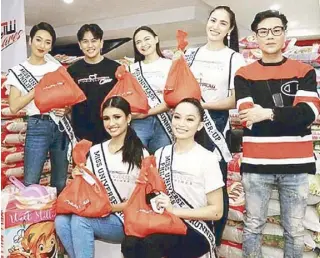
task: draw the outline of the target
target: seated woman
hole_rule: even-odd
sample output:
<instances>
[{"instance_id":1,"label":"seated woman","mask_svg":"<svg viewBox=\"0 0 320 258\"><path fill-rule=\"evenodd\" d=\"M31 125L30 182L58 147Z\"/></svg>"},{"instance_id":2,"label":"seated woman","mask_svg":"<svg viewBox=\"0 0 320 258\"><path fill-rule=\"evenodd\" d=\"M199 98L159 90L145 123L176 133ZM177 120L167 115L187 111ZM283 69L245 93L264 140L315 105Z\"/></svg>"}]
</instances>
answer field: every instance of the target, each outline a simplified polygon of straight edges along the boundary
<instances>
[{"instance_id":1,"label":"seated woman","mask_svg":"<svg viewBox=\"0 0 320 258\"><path fill-rule=\"evenodd\" d=\"M173 114L172 125L173 132L176 139L175 144L166 146L157 150L155 154L157 161L159 172L166 185L168 195L162 194L155 197L158 208L162 207L184 220L188 228L186 235L155 234L150 235L145 238L139 238L132 236L126 236L122 244L122 252L125 258L159 258L163 257L174 258L192 258L199 257L209 252L211 253L211 257L215 257L215 239L210 222L220 219L223 213L223 199L222 188L224 184L221 173L218 160L215 154L205 149L194 140L195 134L202 129L204 111L199 101L189 98L181 101L176 107Z\"/></svg>"},{"instance_id":2,"label":"seated woman","mask_svg":"<svg viewBox=\"0 0 320 258\"><path fill-rule=\"evenodd\" d=\"M134 131L130 126L131 116L130 105L126 100L120 97L113 97L106 100L102 107L102 117L105 129L110 135L112 139L91 147L86 167L95 174L100 181L104 183L110 199L116 200L116 204L112 204L112 212L109 216L101 218L88 218L75 215L60 215L56 217L55 224L57 233L63 244L68 254L72 258L94 258L94 241L95 237L114 243L121 243L124 237L123 220L123 216L122 212L135 186L135 182L140 172L141 164L143 157L148 156L148 152L144 149L142 143ZM74 173L81 173L76 167Z\"/></svg>"}]
</instances>

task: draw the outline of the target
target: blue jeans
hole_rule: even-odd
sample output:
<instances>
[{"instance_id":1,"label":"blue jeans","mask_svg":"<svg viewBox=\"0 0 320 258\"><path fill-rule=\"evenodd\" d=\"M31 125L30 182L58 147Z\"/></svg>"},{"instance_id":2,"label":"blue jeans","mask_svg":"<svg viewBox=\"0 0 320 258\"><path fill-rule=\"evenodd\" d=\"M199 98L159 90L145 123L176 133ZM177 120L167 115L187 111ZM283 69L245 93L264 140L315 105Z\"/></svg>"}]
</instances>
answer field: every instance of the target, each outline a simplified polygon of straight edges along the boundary
<instances>
[{"instance_id":1,"label":"blue jeans","mask_svg":"<svg viewBox=\"0 0 320 258\"><path fill-rule=\"evenodd\" d=\"M158 116L151 116L144 119L137 119L132 121L131 124L132 127L135 131L137 135L141 140L144 146L147 148L150 153L153 153L158 149L162 147L171 144L170 139L167 135L165 131L157 117Z\"/></svg>"},{"instance_id":2,"label":"blue jeans","mask_svg":"<svg viewBox=\"0 0 320 258\"><path fill-rule=\"evenodd\" d=\"M56 187L59 194L65 186L67 176L68 166L67 154L69 139L65 132L60 132L57 125L50 119L43 119L32 117L28 118L26 135L24 165L24 181L25 185L35 184L39 183L44 163L47 158L48 150L50 154L51 168L51 186Z\"/></svg>"},{"instance_id":3,"label":"blue jeans","mask_svg":"<svg viewBox=\"0 0 320 258\"><path fill-rule=\"evenodd\" d=\"M106 217L100 218L87 218L73 214L71 215L58 215L55 220L56 231L70 258L94 258L94 241L95 237L105 240L112 243L121 243L124 238L124 232L123 225L119 218L116 215L112 214Z\"/></svg>"},{"instance_id":4,"label":"blue jeans","mask_svg":"<svg viewBox=\"0 0 320 258\"><path fill-rule=\"evenodd\" d=\"M277 187L279 192L281 223L284 229L284 239L285 237L284 254L285 258L303 258L304 240L303 234L304 228L302 223L306 211L309 186L308 181L308 176L306 173L302 174L261 174L243 173L242 181L245 193L246 203L246 212L244 221L243 242L243 257L262 258L261 249L262 231L266 222L268 205L273 187Z\"/></svg>"}]
</instances>

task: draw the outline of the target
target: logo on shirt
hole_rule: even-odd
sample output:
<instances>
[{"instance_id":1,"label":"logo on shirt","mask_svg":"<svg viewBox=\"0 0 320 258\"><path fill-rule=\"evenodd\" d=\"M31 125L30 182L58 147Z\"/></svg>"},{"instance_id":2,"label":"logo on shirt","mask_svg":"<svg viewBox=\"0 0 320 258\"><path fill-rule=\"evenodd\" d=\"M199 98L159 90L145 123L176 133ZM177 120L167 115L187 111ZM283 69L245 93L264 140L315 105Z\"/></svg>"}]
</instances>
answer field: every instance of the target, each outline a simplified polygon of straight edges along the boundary
<instances>
[{"instance_id":1,"label":"logo on shirt","mask_svg":"<svg viewBox=\"0 0 320 258\"><path fill-rule=\"evenodd\" d=\"M287 82L281 86L281 92L286 95L289 96L295 96L297 92L299 89L299 82L297 80L293 80L288 82Z\"/></svg>"},{"instance_id":2,"label":"logo on shirt","mask_svg":"<svg viewBox=\"0 0 320 258\"><path fill-rule=\"evenodd\" d=\"M176 183L178 183L186 185L193 185L193 184L195 181L193 176L189 174L182 171L174 170L173 177L173 181Z\"/></svg>"},{"instance_id":3,"label":"logo on shirt","mask_svg":"<svg viewBox=\"0 0 320 258\"><path fill-rule=\"evenodd\" d=\"M203 79L200 77L201 78L197 78L197 80L200 86L203 91L212 90L216 91L217 89L215 84L214 84L203 82ZM199 75L201 76L203 74Z\"/></svg>"},{"instance_id":4,"label":"logo on shirt","mask_svg":"<svg viewBox=\"0 0 320 258\"><path fill-rule=\"evenodd\" d=\"M83 78L78 80L78 84L83 83L95 82L99 82L99 85L101 85L111 82L113 79L108 76L104 76L98 77L97 74L92 74L94 75L89 75L89 77L87 78Z\"/></svg>"},{"instance_id":5,"label":"logo on shirt","mask_svg":"<svg viewBox=\"0 0 320 258\"><path fill-rule=\"evenodd\" d=\"M134 181L132 182L136 181L134 179L130 180L131 178L130 174L126 173L122 171L110 171L110 172L112 179L113 182L128 183Z\"/></svg>"}]
</instances>

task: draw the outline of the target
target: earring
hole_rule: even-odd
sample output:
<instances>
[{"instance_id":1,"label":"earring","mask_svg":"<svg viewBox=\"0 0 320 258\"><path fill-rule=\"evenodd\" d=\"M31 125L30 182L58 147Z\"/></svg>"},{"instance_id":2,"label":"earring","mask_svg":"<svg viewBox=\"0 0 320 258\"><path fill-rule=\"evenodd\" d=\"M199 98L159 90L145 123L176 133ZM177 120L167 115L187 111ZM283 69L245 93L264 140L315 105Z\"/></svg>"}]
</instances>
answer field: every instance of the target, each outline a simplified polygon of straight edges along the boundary
<instances>
[{"instance_id":1,"label":"earring","mask_svg":"<svg viewBox=\"0 0 320 258\"><path fill-rule=\"evenodd\" d=\"M227 34L228 47L230 47L230 33Z\"/></svg>"}]
</instances>

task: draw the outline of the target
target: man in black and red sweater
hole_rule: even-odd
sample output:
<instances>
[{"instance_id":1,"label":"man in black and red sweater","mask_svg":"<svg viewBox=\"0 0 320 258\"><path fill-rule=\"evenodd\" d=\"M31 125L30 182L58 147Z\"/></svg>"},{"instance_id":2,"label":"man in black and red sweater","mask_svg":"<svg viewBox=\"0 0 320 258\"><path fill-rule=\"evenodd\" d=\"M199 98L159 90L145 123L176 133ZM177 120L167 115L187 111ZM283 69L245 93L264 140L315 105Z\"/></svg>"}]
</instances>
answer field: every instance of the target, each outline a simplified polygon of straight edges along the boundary
<instances>
[{"instance_id":1,"label":"man in black and red sweater","mask_svg":"<svg viewBox=\"0 0 320 258\"><path fill-rule=\"evenodd\" d=\"M316 75L314 70L311 66L283 57L281 50L285 41L285 35L288 21L285 16L277 11L268 10L257 14L251 26L252 31L256 34L258 44L262 52L262 59L239 69L235 78L235 89L237 105L242 123L245 127L243 141L243 158L241 166L242 179L246 197L246 212L243 239L243 257L261 258L261 232L266 222L268 205L272 190L275 186L279 192L281 211L281 223L284 228L285 245L284 250L284 257L302 257L304 246L303 232L304 228L302 222L306 212L308 189L308 173L315 173L315 163L310 125L317 118L320 108L320 102L316 87Z\"/></svg>"}]
</instances>

